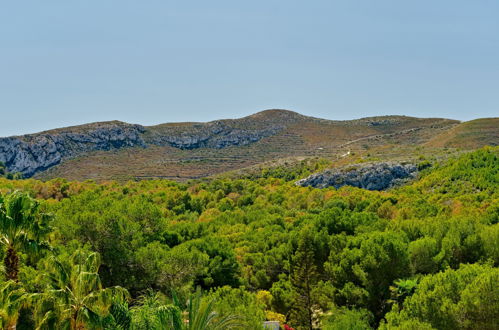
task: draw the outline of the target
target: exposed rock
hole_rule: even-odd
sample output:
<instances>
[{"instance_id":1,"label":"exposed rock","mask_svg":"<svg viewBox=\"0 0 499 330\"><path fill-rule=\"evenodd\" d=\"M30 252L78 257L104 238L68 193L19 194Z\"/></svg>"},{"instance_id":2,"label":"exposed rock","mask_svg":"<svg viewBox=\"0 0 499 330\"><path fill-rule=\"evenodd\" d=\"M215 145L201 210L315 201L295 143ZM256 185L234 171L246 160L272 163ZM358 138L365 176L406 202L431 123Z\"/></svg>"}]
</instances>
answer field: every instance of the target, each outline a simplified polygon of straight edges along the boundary
<instances>
[{"instance_id":1,"label":"exposed rock","mask_svg":"<svg viewBox=\"0 0 499 330\"><path fill-rule=\"evenodd\" d=\"M89 128L79 131L74 128L65 130L48 132L18 137L14 137L0 138L0 161L4 163L9 171L13 173L20 172L27 178L38 172L58 164L63 160L69 158L74 157L86 152L100 150L107 150L121 148L127 146L141 146L146 147L141 135L144 129L141 125L132 125L121 123L111 122L99 124L94 127Z\"/></svg>"},{"instance_id":2,"label":"exposed rock","mask_svg":"<svg viewBox=\"0 0 499 330\"><path fill-rule=\"evenodd\" d=\"M90 151L118 149L126 147L146 147L150 145L166 146L167 145L182 149L209 148L224 148L230 146L246 145L276 134L298 118L298 113L293 116L291 112L282 114L278 112L272 120L262 122L261 118L248 117L237 120L224 120L205 123L174 124L146 127L118 122L112 122L98 123L68 128L23 136L0 138L0 161L4 162L9 172L22 173L24 177L29 177L40 171L50 168L69 158L75 157Z\"/></svg>"},{"instance_id":3,"label":"exposed rock","mask_svg":"<svg viewBox=\"0 0 499 330\"><path fill-rule=\"evenodd\" d=\"M372 163L355 165L335 170L327 170L320 173L313 174L306 178L296 182L296 185L305 186L311 186L317 188L322 188L331 187L339 188L343 186L352 186L369 190L384 190L398 184L407 179L414 177L417 171L416 165L410 164L403 164L386 162L384 163Z\"/></svg>"},{"instance_id":4,"label":"exposed rock","mask_svg":"<svg viewBox=\"0 0 499 330\"><path fill-rule=\"evenodd\" d=\"M285 149L292 153L301 152L308 154L309 147L317 139L312 135L317 134L319 142L313 149L323 150L323 144L334 145L335 148L342 148L348 145L366 142L373 143L372 139L383 141L388 138L395 138L400 135L411 134L420 129L436 122L444 126L454 124L454 121L444 120L429 120L398 116L374 117L348 121L333 121L304 116L291 111L274 109L260 112L243 118L222 120L205 123L173 123L147 127L128 124L116 121L90 124L16 137L0 138L0 161L5 163L8 171L12 173L19 172L28 177L63 162L67 159L83 155L88 152L100 150L110 150L128 147L169 146L181 149L211 148L220 149L232 146L240 146L247 145L284 132L281 136L272 141L274 147L281 148L280 141L284 141ZM335 140L337 132L339 139Z\"/></svg>"},{"instance_id":5,"label":"exposed rock","mask_svg":"<svg viewBox=\"0 0 499 330\"><path fill-rule=\"evenodd\" d=\"M248 128L241 128L235 125L230 121L216 121L211 123L193 125L187 129L181 126L169 126L159 129L151 130L150 137L147 142L156 145L170 145L182 149L192 149L205 147L218 149L234 145L246 145L260 140L263 138L274 135L280 131L286 126L277 124L269 125L254 129Z\"/></svg>"}]
</instances>

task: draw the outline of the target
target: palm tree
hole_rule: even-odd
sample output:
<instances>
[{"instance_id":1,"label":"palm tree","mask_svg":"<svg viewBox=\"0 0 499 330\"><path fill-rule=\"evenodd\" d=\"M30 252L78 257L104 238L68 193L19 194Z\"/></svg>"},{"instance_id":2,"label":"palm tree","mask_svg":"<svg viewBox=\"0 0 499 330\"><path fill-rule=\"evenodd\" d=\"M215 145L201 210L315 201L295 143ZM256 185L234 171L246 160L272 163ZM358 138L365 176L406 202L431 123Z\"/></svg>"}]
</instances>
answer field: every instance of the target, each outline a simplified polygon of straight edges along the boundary
<instances>
[{"instance_id":1,"label":"palm tree","mask_svg":"<svg viewBox=\"0 0 499 330\"><path fill-rule=\"evenodd\" d=\"M197 330L215 330L241 328L245 326L240 322L241 318L236 315L221 316L215 310L215 300L202 300L201 291L199 290L191 296L187 302L185 310L174 293L172 304L164 305L157 293L150 292L141 298L141 306L134 308L134 320L133 329L148 329Z\"/></svg>"},{"instance_id":2,"label":"palm tree","mask_svg":"<svg viewBox=\"0 0 499 330\"><path fill-rule=\"evenodd\" d=\"M49 248L48 242L45 239L52 230L50 223L52 220L52 216L48 214L40 212L38 202L25 193L15 192L4 198L0 195L0 243L4 245L6 249L6 254L4 260L5 271L7 280L18 281L19 265L19 258L18 253L21 251L29 255L33 255L39 252L40 250Z\"/></svg>"},{"instance_id":3,"label":"palm tree","mask_svg":"<svg viewBox=\"0 0 499 330\"><path fill-rule=\"evenodd\" d=\"M59 329L103 329L109 322L110 315L109 310L115 300L125 301L128 296L128 292L120 287L103 288L100 279L98 272L100 265L100 255L94 252L90 253L82 250L78 250L65 262L58 260L54 257L50 257L46 266L50 282L49 288L43 293L39 295L37 305L38 329L50 329L55 327Z\"/></svg>"},{"instance_id":4,"label":"palm tree","mask_svg":"<svg viewBox=\"0 0 499 330\"><path fill-rule=\"evenodd\" d=\"M17 321L19 316L19 312L22 307L27 304L28 300L28 295L24 289L19 283L12 281L8 281L3 283L2 287L0 289L0 327L3 329L16 329Z\"/></svg>"},{"instance_id":5,"label":"palm tree","mask_svg":"<svg viewBox=\"0 0 499 330\"><path fill-rule=\"evenodd\" d=\"M175 304L164 304L163 297L159 293L149 289L145 294L138 299L138 305L132 308L132 329L136 330L149 329L157 330L168 329L174 329L172 330L182 329L182 318L181 309Z\"/></svg>"},{"instance_id":6,"label":"palm tree","mask_svg":"<svg viewBox=\"0 0 499 330\"><path fill-rule=\"evenodd\" d=\"M411 279L401 279L394 281L394 285L390 287L391 299L388 300L388 303L393 304L398 304L399 308L402 308L404 300L408 297L412 295L415 291L418 285L418 280L416 277Z\"/></svg>"},{"instance_id":7,"label":"palm tree","mask_svg":"<svg viewBox=\"0 0 499 330\"><path fill-rule=\"evenodd\" d=\"M114 301L111 306L109 310L110 314L112 318L109 325L105 328L116 330L127 330L131 329L131 325L132 317L127 301L122 301L121 302L119 298L118 301Z\"/></svg>"},{"instance_id":8,"label":"palm tree","mask_svg":"<svg viewBox=\"0 0 499 330\"><path fill-rule=\"evenodd\" d=\"M188 315L188 319L185 325L185 330L200 330L204 329L209 330L217 330L239 328L243 326L240 321L241 319L239 316L235 315L220 316L215 310L215 299L203 300L201 296L201 291L198 289L196 293L191 296L187 304Z\"/></svg>"}]
</instances>

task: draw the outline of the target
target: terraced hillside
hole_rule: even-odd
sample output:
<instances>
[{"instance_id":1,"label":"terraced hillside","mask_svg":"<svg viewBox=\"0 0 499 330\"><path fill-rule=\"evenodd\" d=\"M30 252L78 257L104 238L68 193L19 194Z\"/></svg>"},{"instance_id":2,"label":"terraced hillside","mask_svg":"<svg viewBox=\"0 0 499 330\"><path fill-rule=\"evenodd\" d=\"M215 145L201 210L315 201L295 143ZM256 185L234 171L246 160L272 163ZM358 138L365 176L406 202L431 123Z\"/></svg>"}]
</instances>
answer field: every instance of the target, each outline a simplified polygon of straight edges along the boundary
<instances>
[{"instance_id":1,"label":"terraced hillside","mask_svg":"<svg viewBox=\"0 0 499 330\"><path fill-rule=\"evenodd\" d=\"M433 139L460 126L458 121L438 118L417 118L402 116L372 117L346 121L333 121L304 116L288 110L266 110L244 118L221 120L205 123L171 123L148 127L117 122L98 123L49 131L31 135L0 139L0 160L5 163L11 172L21 172L26 176L42 179L61 177L73 180L95 179L99 181L112 179L121 180L157 178L165 178L181 181L205 177L282 159L317 157L336 160L347 154L381 151L406 150L429 143Z\"/></svg>"},{"instance_id":2,"label":"terraced hillside","mask_svg":"<svg viewBox=\"0 0 499 330\"><path fill-rule=\"evenodd\" d=\"M483 118L462 123L451 129L442 133L429 141L427 145L435 147L449 147L471 149L488 145L494 146L499 145L499 118Z\"/></svg>"}]
</instances>

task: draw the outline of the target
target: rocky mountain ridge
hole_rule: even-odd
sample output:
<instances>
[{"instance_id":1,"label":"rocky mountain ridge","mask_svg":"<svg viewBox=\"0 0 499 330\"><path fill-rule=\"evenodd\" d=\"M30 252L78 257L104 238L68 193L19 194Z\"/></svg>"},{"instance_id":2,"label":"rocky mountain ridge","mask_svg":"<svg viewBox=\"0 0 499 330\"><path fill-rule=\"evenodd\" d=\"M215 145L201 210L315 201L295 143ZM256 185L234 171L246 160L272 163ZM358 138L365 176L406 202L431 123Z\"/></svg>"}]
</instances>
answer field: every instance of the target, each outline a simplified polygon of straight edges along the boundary
<instances>
[{"instance_id":1,"label":"rocky mountain ridge","mask_svg":"<svg viewBox=\"0 0 499 330\"><path fill-rule=\"evenodd\" d=\"M141 135L144 131L143 127L139 125L131 125L122 123L110 122L108 123L102 123L97 126L81 132L65 131L55 132L47 132L36 134L14 137L0 138L0 161L4 163L9 171L21 173L26 177L32 176L36 172L44 170L58 164L65 159L73 157L89 151L117 149L125 147L140 146L145 148L146 145Z\"/></svg>"},{"instance_id":2,"label":"rocky mountain ridge","mask_svg":"<svg viewBox=\"0 0 499 330\"><path fill-rule=\"evenodd\" d=\"M390 145L407 146L420 145L458 125L459 121L437 118L416 118L404 116L382 116L343 121L337 121L308 117L289 110L264 110L244 118L219 120L205 123L171 123L152 126L133 125L117 121L90 124L51 130L29 135L0 138L0 159L10 172L20 172L26 177L48 178L61 177L73 180L136 179L160 177L181 180L204 177L230 170L242 168L266 161L289 157L337 157L348 151L358 151Z\"/></svg>"},{"instance_id":3,"label":"rocky mountain ridge","mask_svg":"<svg viewBox=\"0 0 499 330\"><path fill-rule=\"evenodd\" d=\"M10 172L18 172L27 177L56 165L67 159L92 151L120 149L127 147L140 147L145 148L150 145L163 146L167 145L181 149L214 148L220 149L229 146L245 145L256 142L263 138L277 134L289 124L304 116L289 111L278 111L273 120L267 121L251 116L236 120L222 120L205 123L190 123L167 124L149 127L116 121L90 124L53 130L29 135L0 138L0 161L4 163Z\"/></svg>"}]
</instances>

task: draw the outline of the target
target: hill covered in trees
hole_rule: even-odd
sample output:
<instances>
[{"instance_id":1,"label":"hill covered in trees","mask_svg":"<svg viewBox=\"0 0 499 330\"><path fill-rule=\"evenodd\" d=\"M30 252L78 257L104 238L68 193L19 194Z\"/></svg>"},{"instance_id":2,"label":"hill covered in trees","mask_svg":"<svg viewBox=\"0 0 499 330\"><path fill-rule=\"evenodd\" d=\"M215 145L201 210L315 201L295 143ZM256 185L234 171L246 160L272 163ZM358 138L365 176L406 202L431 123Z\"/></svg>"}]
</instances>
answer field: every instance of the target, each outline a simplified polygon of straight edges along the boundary
<instances>
[{"instance_id":1,"label":"hill covered in trees","mask_svg":"<svg viewBox=\"0 0 499 330\"><path fill-rule=\"evenodd\" d=\"M117 182L69 182L61 178L49 181L0 179L0 233L4 271L0 291L0 321L3 328L33 329L262 329L265 319L298 329L495 329L499 323L499 223L499 147L486 147L448 158L418 159L419 174L411 183L384 191L372 191L351 187L317 189L295 185L297 179L329 166L317 160L235 174L210 180L181 183L164 180Z\"/></svg>"}]
</instances>

